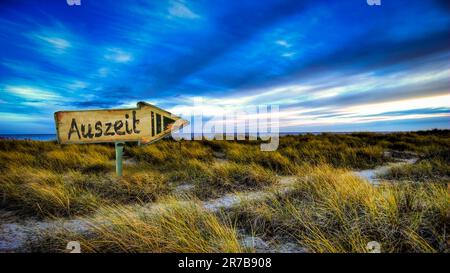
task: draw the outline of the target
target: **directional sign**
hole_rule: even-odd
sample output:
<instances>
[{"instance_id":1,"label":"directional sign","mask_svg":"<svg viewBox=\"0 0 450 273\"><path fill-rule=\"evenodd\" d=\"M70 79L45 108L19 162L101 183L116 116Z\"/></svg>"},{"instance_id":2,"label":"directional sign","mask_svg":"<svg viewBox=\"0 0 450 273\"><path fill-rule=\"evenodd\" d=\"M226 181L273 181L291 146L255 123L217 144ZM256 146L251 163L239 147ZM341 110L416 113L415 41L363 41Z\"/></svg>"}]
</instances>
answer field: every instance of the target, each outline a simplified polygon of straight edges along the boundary
<instances>
[{"instance_id":1,"label":"directional sign","mask_svg":"<svg viewBox=\"0 0 450 273\"><path fill-rule=\"evenodd\" d=\"M139 142L139 144L148 144L158 140L166 136L174 129L180 128L188 123L185 120L153 105L142 102L138 102L137 108L127 109L92 110L76 111L59 111L54 114L55 118L58 143L63 144L100 143L105 142Z\"/></svg>"}]
</instances>

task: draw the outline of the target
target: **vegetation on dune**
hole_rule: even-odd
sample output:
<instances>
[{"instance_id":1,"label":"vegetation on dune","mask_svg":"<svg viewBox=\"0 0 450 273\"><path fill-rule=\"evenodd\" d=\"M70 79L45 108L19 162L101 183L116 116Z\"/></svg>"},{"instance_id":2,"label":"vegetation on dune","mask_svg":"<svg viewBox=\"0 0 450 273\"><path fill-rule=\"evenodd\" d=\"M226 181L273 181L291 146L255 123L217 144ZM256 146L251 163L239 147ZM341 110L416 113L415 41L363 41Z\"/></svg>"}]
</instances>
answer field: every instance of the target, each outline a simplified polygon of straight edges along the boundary
<instances>
[{"instance_id":1,"label":"vegetation on dune","mask_svg":"<svg viewBox=\"0 0 450 273\"><path fill-rule=\"evenodd\" d=\"M446 180L449 175L449 160L450 130L408 133L381 134L369 133L305 135L281 137L279 149L273 152L260 152L258 141L242 142L230 141L182 141L164 140L148 146L127 145L125 152L127 157L132 159L132 164L125 166L125 176L119 179L114 177L114 149L112 145L59 145L54 142L0 140L0 169L3 175L0 179L1 206L44 215L73 215L86 213L96 207L98 203L126 203L151 201L170 192L171 187L169 182L180 183L187 183L195 185L194 194L201 199L216 197L227 192L262 188L276 183L276 174L287 175L296 173L304 166L328 164L334 167L355 168L367 168L376 166L393 159L386 155L385 151L391 149L408 150L421 154L421 158L415 165L393 168L385 178L403 180L426 181Z\"/></svg>"},{"instance_id":2,"label":"vegetation on dune","mask_svg":"<svg viewBox=\"0 0 450 273\"><path fill-rule=\"evenodd\" d=\"M2 198L2 206L20 211L26 214L45 216L71 216L83 214L96 210L102 204L146 202L155 200L158 196L168 192L170 187L162 174L146 172L136 173L118 178L111 174L86 174L76 171L69 171L62 175L50 170L40 169L33 169L29 167L11 169L0 178L0 191Z\"/></svg>"},{"instance_id":3,"label":"vegetation on dune","mask_svg":"<svg viewBox=\"0 0 450 273\"><path fill-rule=\"evenodd\" d=\"M376 241L381 244L383 252L426 252L449 251L447 243L449 239L447 225L450 221L450 205L448 201L450 196L446 185L430 183L424 184L403 183L395 184L385 184L375 187L346 171L332 168L328 166L319 166L309 170L307 175L300 175L291 191L263 201L248 201L233 209L232 213L241 227L253 232L267 236L283 236L294 239L302 246L313 252L367 252L367 242Z\"/></svg>"},{"instance_id":4,"label":"vegetation on dune","mask_svg":"<svg viewBox=\"0 0 450 273\"><path fill-rule=\"evenodd\" d=\"M426 152L415 164L403 166L394 166L393 168L389 169L387 173L381 176L382 179L397 180L403 180L421 182L443 182L450 183L450 148L446 147Z\"/></svg>"},{"instance_id":5,"label":"vegetation on dune","mask_svg":"<svg viewBox=\"0 0 450 273\"><path fill-rule=\"evenodd\" d=\"M203 170L203 177L194 181L196 197L197 196L202 199L220 196L227 192L240 191L248 189L258 189L275 184L277 179L273 172L269 171L258 165L252 164L224 163L226 164L214 164L209 168Z\"/></svg>"},{"instance_id":6,"label":"vegetation on dune","mask_svg":"<svg viewBox=\"0 0 450 273\"><path fill-rule=\"evenodd\" d=\"M51 234L39 241L46 250L33 245L32 251L61 251L68 239L81 241L84 251L101 252L232 252L248 251L239 244L235 230L229 219L241 228L269 239L292 238L302 246L313 252L366 252L367 241L381 242L383 252L448 252L449 193L447 185L450 175L450 130L381 134L370 133L303 135L281 137L278 150L273 152L260 152L259 141L242 142L232 141L175 141L168 139L143 147L126 144L124 176L119 178L114 175L114 145L59 145L54 142L0 140L0 206L29 216L60 217L83 215L92 227L91 232L83 234L77 233ZM219 197L229 192L253 190L274 190L262 200L248 200L234 209L213 214L201 208L198 201L178 201L168 198L179 185L191 184L189 196L202 200ZM402 157L408 158L412 156L420 158L415 164L393 167L382 178L396 183L383 183L376 187L352 175L348 170L371 168ZM278 175L297 175L297 181L286 191L277 191ZM147 203L157 201L149 213Z\"/></svg>"},{"instance_id":7,"label":"vegetation on dune","mask_svg":"<svg viewBox=\"0 0 450 273\"><path fill-rule=\"evenodd\" d=\"M102 204L144 202L155 200L158 196L169 191L169 187L166 176L157 171L150 170L130 172L120 178L115 177L113 160L114 156L114 148L110 145L68 145L62 146L52 142L26 141L2 140L0 144L0 168L2 172L0 179L0 206L10 209L14 209L26 214L42 216L71 216L83 214L93 211Z\"/></svg>"},{"instance_id":8,"label":"vegetation on dune","mask_svg":"<svg viewBox=\"0 0 450 273\"><path fill-rule=\"evenodd\" d=\"M98 211L94 217L88 218L87 223L91 228L91 232L82 234L65 231L54 232L47 234L38 242L31 243L29 247L31 251L49 251L58 252L64 250L68 241L79 241L83 252L158 252L200 253L223 252L242 252L246 250L240 245L236 231L230 223L221 221L213 214L206 211L193 201L178 201L170 199L163 202L164 206L156 206L149 208L137 206L133 207L117 206L107 206Z\"/></svg>"},{"instance_id":9,"label":"vegetation on dune","mask_svg":"<svg viewBox=\"0 0 450 273\"><path fill-rule=\"evenodd\" d=\"M210 141L203 143L214 151L222 151L228 160L238 163L254 163L280 174L295 174L299 166L328 164L334 167L341 168L366 169L374 167L395 159L384 152L391 151L407 151L421 154L444 149L450 146L450 130L434 130L432 131L381 134L377 133L366 133L336 134L326 133L318 135L309 134L303 135L290 135L281 137L278 149L273 152L264 152L259 149L260 142L255 141L245 143L240 142Z\"/></svg>"},{"instance_id":10,"label":"vegetation on dune","mask_svg":"<svg viewBox=\"0 0 450 273\"><path fill-rule=\"evenodd\" d=\"M140 147L136 146L132 147L126 151L129 156L140 162L145 162L150 164L156 168L163 170L170 170L174 168L179 168L186 160L193 159L199 160L203 162L212 162L213 158L212 150L209 147L205 146L198 142L194 141L182 141L178 142L171 140L164 140L151 145Z\"/></svg>"},{"instance_id":11,"label":"vegetation on dune","mask_svg":"<svg viewBox=\"0 0 450 273\"><path fill-rule=\"evenodd\" d=\"M53 142L28 141L6 140L0 141L0 161L2 170L10 168L20 168L24 166L29 166L33 168L41 168L58 172L63 172L69 170L77 170L85 172L105 172L110 170L114 167L110 162L114 157L114 149L108 145L59 145Z\"/></svg>"},{"instance_id":12,"label":"vegetation on dune","mask_svg":"<svg viewBox=\"0 0 450 273\"><path fill-rule=\"evenodd\" d=\"M259 165L264 168L268 169L281 174L291 174L294 170L294 166L288 158L282 155L279 151L267 152L261 151L259 146L251 145L244 147L239 143L231 143L227 145L226 156L229 160L240 164L251 163Z\"/></svg>"}]
</instances>

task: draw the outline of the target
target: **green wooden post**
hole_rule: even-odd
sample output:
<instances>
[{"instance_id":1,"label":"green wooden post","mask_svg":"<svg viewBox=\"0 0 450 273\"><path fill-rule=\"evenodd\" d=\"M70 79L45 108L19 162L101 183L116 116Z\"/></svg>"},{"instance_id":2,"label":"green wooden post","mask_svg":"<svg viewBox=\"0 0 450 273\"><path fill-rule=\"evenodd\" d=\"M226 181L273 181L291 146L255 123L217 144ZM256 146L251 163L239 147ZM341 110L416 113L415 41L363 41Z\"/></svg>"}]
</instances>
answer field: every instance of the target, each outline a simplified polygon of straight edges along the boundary
<instances>
[{"instance_id":1,"label":"green wooden post","mask_svg":"<svg viewBox=\"0 0 450 273\"><path fill-rule=\"evenodd\" d=\"M116 172L117 176L122 176L122 158L123 154L124 142L115 142L116 161Z\"/></svg>"}]
</instances>

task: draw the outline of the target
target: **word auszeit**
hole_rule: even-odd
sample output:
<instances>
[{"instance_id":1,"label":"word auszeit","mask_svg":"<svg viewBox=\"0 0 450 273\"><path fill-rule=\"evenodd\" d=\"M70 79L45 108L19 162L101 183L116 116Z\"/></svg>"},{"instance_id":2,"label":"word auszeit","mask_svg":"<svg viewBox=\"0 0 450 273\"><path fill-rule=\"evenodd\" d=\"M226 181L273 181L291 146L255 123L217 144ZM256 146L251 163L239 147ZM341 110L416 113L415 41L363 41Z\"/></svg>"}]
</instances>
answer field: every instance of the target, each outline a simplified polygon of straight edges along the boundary
<instances>
[{"instance_id":1,"label":"word auszeit","mask_svg":"<svg viewBox=\"0 0 450 273\"><path fill-rule=\"evenodd\" d=\"M137 129L137 125L139 124L140 120L136 118L136 111L132 111L132 115L131 120L129 114L124 114L124 120L119 119L112 122L107 122L103 123L100 121L98 121L93 124L90 123L86 124L79 124L75 118L72 118L70 129L68 133L68 139L70 140L73 134L80 139L89 139L98 138L102 136L112 136L119 135L119 136L135 134L139 134L141 131Z\"/></svg>"}]
</instances>

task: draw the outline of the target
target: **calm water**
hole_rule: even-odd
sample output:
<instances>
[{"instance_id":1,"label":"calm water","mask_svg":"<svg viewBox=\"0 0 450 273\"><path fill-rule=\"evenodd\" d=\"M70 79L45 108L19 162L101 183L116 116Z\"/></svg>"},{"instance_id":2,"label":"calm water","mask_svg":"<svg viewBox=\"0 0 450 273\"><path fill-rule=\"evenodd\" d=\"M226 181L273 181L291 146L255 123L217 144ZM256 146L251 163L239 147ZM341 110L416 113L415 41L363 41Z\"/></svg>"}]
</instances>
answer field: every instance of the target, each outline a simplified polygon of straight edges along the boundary
<instances>
[{"instance_id":1,"label":"calm water","mask_svg":"<svg viewBox=\"0 0 450 273\"><path fill-rule=\"evenodd\" d=\"M26 140L32 140L45 141L49 141L56 140L56 135L54 134L0 134L0 139L7 139Z\"/></svg>"}]
</instances>

